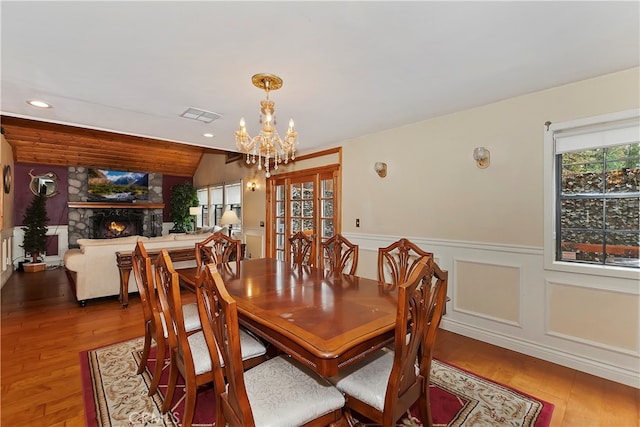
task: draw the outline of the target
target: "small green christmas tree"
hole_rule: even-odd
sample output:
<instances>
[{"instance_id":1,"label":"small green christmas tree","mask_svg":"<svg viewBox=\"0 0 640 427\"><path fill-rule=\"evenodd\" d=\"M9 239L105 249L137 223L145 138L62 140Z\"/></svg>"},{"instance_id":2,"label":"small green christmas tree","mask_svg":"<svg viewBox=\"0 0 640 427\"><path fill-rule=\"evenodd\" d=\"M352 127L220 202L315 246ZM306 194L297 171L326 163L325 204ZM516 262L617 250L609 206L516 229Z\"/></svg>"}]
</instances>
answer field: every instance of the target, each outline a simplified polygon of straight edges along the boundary
<instances>
[{"instance_id":1,"label":"small green christmas tree","mask_svg":"<svg viewBox=\"0 0 640 427\"><path fill-rule=\"evenodd\" d=\"M47 236L47 223L49 219L46 212L46 196L42 191L37 195L35 195L31 203L26 209L23 221L25 225L22 229L24 232L24 240L21 246L32 258L32 262L36 263L40 254L46 252Z\"/></svg>"}]
</instances>

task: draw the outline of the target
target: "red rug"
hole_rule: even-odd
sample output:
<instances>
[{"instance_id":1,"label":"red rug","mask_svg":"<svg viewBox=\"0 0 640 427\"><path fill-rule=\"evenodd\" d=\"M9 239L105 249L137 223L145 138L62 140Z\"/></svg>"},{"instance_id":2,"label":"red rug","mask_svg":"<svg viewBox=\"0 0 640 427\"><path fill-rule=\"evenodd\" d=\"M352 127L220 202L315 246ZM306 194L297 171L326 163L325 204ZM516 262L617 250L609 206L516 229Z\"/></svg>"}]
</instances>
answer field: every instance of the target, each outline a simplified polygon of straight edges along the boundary
<instances>
[{"instance_id":1,"label":"red rug","mask_svg":"<svg viewBox=\"0 0 640 427\"><path fill-rule=\"evenodd\" d=\"M166 379L169 367L164 368L159 390L153 397L148 397L147 393L155 363L155 347L151 352L146 371L140 375L136 374L144 339L140 338L84 352L80 354L87 426L135 426L150 425L179 426L183 410L184 387L181 377L169 413L161 415L160 410L166 390ZM434 426L517 426L546 427L550 424L553 405L526 394L435 359L432 368L430 396ZM214 426L215 414L213 386L201 388L198 394L193 426ZM414 407L412 411L398 421L400 426L421 426L418 409Z\"/></svg>"}]
</instances>

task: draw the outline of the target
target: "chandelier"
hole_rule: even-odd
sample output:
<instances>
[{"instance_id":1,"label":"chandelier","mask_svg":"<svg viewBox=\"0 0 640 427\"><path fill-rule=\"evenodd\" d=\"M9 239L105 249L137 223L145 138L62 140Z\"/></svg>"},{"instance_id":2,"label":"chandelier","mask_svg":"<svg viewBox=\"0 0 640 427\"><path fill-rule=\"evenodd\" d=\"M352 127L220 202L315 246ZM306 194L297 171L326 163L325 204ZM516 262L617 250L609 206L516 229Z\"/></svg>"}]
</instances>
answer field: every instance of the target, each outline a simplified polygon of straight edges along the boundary
<instances>
[{"instance_id":1,"label":"chandelier","mask_svg":"<svg viewBox=\"0 0 640 427\"><path fill-rule=\"evenodd\" d=\"M297 133L294 129L294 122L291 118L284 140L280 137L275 127L276 123L275 114L275 103L269 99L269 92L281 88L283 83L280 77L270 74L261 73L251 77L253 85L265 91L267 97L260 102L260 122L262 126L258 135L251 137L246 130L244 118L241 118L239 130L235 131L235 138L237 147L246 157L247 164L257 164L259 170L264 168L267 179L271 176L270 170L272 162L274 171L278 169L278 164L282 163L287 164L290 159L295 161L295 146L297 142Z\"/></svg>"}]
</instances>

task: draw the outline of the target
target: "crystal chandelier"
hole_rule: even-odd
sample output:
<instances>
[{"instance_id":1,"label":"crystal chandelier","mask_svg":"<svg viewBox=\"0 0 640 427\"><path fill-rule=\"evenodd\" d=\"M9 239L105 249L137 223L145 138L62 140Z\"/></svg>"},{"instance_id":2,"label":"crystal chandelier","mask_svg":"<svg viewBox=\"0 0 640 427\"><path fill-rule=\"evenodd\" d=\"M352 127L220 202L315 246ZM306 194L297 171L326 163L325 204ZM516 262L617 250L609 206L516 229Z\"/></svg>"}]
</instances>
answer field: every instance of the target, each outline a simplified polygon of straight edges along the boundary
<instances>
[{"instance_id":1,"label":"crystal chandelier","mask_svg":"<svg viewBox=\"0 0 640 427\"><path fill-rule=\"evenodd\" d=\"M276 123L275 116L275 103L269 99L269 92L281 88L283 83L281 78L275 75L260 73L252 77L252 84L266 92L266 98L260 102L261 109L260 122L262 126L258 135L251 137L246 130L244 117L240 119L240 128L234 133L237 147L246 157L247 164L257 164L260 171L263 167L267 178L271 176L270 170L272 162L274 170L278 169L278 164L282 163L287 164L290 159L295 161L295 146L297 142L297 133L294 129L294 121L290 119L288 129L284 141L279 135L275 127Z\"/></svg>"}]
</instances>

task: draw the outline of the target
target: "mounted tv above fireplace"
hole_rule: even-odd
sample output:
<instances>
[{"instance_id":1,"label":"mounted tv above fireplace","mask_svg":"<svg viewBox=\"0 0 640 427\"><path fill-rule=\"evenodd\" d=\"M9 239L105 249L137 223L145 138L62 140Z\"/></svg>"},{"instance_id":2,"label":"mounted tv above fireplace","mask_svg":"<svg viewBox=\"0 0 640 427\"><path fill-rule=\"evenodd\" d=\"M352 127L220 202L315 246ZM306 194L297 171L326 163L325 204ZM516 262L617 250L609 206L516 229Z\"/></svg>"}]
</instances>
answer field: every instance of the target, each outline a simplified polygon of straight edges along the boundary
<instances>
[{"instance_id":1,"label":"mounted tv above fireplace","mask_svg":"<svg viewBox=\"0 0 640 427\"><path fill-rule=\"evenodd\" d=\"M148 201L148 173L129 172L94 168L88 168L88 201L93 202L123 202Z\"/></svg>"}]
</instances>

